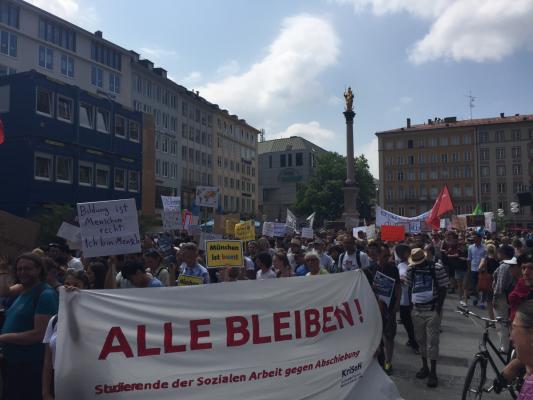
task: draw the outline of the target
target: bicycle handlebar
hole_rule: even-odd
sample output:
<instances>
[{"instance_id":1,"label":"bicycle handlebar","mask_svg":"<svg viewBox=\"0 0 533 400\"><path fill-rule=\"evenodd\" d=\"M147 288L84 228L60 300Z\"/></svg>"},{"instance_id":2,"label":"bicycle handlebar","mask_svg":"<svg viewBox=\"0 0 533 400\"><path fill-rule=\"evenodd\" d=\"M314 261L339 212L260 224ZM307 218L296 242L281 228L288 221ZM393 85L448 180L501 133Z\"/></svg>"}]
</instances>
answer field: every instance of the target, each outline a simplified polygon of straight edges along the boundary
<instances>
[{"instance_id":1,"label":"bicycle handlebar","mask_svg":"<svg viewBox=\"0 0 533 400\"><path fill-rule=\"evenodd\" d=\"M479 316L479 315L469 310L468 308L460 306L457 306L457 308L456 312L461 314L467 317L472 316L489 324L494 324L499 323L505 325L509 323L509 321L504 319L500 317L498 317L494 320L489 318Z\"/></svg>"}]
</instances>

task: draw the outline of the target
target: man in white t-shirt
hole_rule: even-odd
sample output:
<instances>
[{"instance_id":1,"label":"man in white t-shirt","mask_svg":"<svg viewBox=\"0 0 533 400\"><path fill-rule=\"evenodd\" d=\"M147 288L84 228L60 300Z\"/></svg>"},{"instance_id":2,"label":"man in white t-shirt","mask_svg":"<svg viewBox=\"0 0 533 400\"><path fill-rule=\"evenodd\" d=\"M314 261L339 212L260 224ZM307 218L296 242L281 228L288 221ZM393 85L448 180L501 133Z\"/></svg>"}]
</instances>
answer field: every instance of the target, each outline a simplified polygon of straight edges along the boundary
<instances>
[{"instance_id":1,"label":"man in white t-shirt","mask_svg":"<svg viewBox=\"0 0 533 400\"><path fill-rule=\"evenodd\" d=\"M369 259L367 254L357 249L355 238L350 234L345 235L343 240L343 244L345 251L340 257L340 264L342 268L342 271L347 271L362 268L369 267Z\"/></svg>"},{"instance_id":2,"label":"man in white t-shirt","mask_svg":"<svg viewBox=\"0 0 533 400\"><path fill-rule=\"evenodd\" d=\"M271 255L267 252L262 252L257 255L256 259L256 263L260 269L257 272L256 280L259 280L277 278L277 276L272 266L272 259Z\"/></svg>"}]
</instances>

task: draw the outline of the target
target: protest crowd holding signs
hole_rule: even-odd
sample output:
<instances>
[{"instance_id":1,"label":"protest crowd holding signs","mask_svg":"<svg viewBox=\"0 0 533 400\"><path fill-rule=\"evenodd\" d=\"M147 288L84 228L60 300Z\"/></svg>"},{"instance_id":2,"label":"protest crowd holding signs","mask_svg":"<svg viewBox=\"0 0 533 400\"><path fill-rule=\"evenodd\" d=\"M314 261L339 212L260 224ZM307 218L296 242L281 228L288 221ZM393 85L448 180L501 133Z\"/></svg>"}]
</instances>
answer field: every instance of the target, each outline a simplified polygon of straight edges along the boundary
<instances>
[{"instance_id":1,"label":"protest crowd holding signs","mask_svg":"<svg viewBox=\"0 0 533 400\"><path fill-rule=\"evenodd\" d=\"M161 231L140 236L135 200L129 199L77 204L77 223L63 223L56 242L32 248L39 229L26 220L16 222L27 227L28 236L19 233L11 223L17 218L0 212L0 289L5 311L0 342L3 351L2 388L5 399L216 399L401 399L389 375L394 374L394 343L397 327L397 313L409 338L408 347L420 356L420 371L415 375L431 388L438 387L439 339L443 305L448 291L458 291L462 305L469 303L492 308L493 300L503 293L513 296L514 284L521 290L520 299L528 299L528 288L513 271L514 265L533 266L532 236L526 233L515 238L492 232L491 215L475 219L450 215L453 209L442 192L433 209L415 218L404 218L377 207L375 223L348 230L317 229L314 212L301 227L296 216L289 209L286 221L241 221L238 215L216 216L214 232L208 232L192 213L182 211L180 197L162 196ZM218 188L197 188L197 205L216 208ZM519 305L510 301L511 309L496 307L490 311L505 318ZM499 331L503 351L509 347L509 332ZM495 285L482 286L489 274Z\"/></svg>"}]
</instances>

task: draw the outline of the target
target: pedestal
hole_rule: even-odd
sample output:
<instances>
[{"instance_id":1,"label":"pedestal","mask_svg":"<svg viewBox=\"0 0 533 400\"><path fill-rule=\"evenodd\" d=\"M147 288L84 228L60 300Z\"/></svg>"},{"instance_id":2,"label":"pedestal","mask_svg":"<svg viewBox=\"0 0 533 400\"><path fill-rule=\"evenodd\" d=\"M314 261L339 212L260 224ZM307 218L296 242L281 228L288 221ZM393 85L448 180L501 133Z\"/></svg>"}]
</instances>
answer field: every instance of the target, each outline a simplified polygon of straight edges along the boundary
<instances>
[{"instance_id":1,"label":"pedestal","mask_svg":"<svg viewBox=\"0 0 533 400\"><path fill-rule=\"evenodd\" d=\"M344 221L345 227L348 231L355 227L359 226L359 218L356 201L357 201L358 187L351 185L347 185L343 188L344 196L344 212L342 215L342 220Z\"/></svg>"}]
</instances>

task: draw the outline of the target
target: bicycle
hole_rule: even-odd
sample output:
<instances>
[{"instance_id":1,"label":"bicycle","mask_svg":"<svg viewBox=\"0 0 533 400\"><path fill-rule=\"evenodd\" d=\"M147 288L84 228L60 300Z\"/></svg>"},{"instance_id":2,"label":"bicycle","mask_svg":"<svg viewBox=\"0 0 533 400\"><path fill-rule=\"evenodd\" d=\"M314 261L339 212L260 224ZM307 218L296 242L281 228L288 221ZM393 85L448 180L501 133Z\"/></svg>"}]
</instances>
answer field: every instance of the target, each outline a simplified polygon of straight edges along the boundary
<instances>
[{"instance_id":1,"label":"bicycle","mask_svg":"<svg viewBox=\"0 0 533 400\"><path fill-rule=\"evenodd\" d=\"M496 355L498 360L505 366L511 360L513 356L511 351L507 353L506 358L501 355L498 349L491 340L489 336L489 328L495 328L497 323L503 324L507 326L508 321L498 318L494 320L480 316L476 314L464 307L458 306L456 312L461 314L468 318L474 317L484 322L484 329L481 341L479 347L479 352L475 354L470 365L466 376L461 399L463 400L472 399L480 400L483 394L492 392L499 393L500 388L495 388L494 384L485 388L487 377L487 367L489 363L496 376L496 381L501 382L505 382L505 380L500 372L489 349ZM517 389L518 382L514 382L502 388L507 390L512 398L516 399L518 390Z\"/></svg>"}]
</instances>

